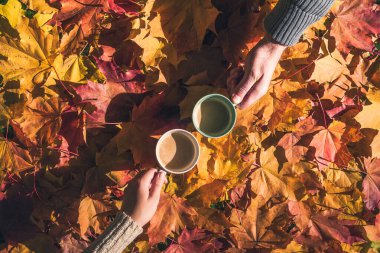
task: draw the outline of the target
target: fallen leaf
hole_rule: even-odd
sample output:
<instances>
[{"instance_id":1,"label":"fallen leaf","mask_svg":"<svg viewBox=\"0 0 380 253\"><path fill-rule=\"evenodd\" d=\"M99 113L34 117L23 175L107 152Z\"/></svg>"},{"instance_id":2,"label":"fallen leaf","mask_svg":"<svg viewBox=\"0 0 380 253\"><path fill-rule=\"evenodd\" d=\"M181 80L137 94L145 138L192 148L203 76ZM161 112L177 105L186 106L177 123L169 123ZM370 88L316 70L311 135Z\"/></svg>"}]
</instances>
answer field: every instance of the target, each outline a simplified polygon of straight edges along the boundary
<instances>
[{"instance_id":1,"label":"fallen leaf","mask_svg":"<svg viewBox=\"0 0 380 253\"><path fill-rule=\"evenodd\" d=\"M22 130L29 139L35 143L40 145L44 145L51 144L54 140L57 134L60 130L62 123L62 114L70 109L66 102L62 102L58 97L56 97L46 100L40 97L33 100L27 105L25 110L21 118L16 119L16 123L20 124Z\"/></svg>"},{"instance_id":2,"label":"fallen leaf","mask_svg":"<svg viewBox=\"0 0 380 253\"><path fill-rule=\"evenodd\" d=\"M335 18L331 26L331 35L335 37L337 46L338 49L345 54L349 53L353 47L356 48L368 51L372 51L373 43L371 35L375 35L380 33L380 11L376 9L374 2L370 0L361 1L359 0L352 1L340 0L340 4L338 9L332 12Z\"/></svg>"},{"instance_id":3,"label":"fallen leaf","mask_svg":"<svg viewBox=\"0 0 380 253\"><path fill-rule=\"evenodd\" d=\"M194 219L197 214L195 210L186 203L184 199L179 198L175 196L171 196L165 193L162 193L157 211L150 222L147 233L149 237L149 244L152 245L165 240L166 237L172 232L179 233L179 229L192 224Z\"/></svg>"},{"instance_id":4,"label":"fallen leaf","mask_svg":"<svg viewBox=\"0 0 380 253\"><path fill-rule=\"evenodd\" d=\"M377 158L371 159L368 158L364 160L364 167L367 174L363 180L362 187L363 185L364 200L366 204L366 205L369 210L380 209L380 158Z\"/></svg>"},{"instance_id":5,"label":"fallen leaf","mask_svg":"<svg viewBox=\"0 0 380 253\"><path fill-rule=\"evenodd\" d=\"M43 83L49 73L53 71L53 65L54 60L58 55L58 51L59 41L57 28L53 27L49 32L42 29L33 21L29 21L24 18L17 27L20 39L16 39L9 36L3 35L0 38L0 55L4 57L0 57L0 71L2 74L5 83L12 80L20 80L20 92L33 89L34 85Z\"/></svg>"},{"instance_id":6,"label":"fallen leaf","mask_svg":"<svg viewBox=\"0 0 380 253\"><path fill-rule=\"evenodd\" d=\"M89 227L92 227L96 233L100 233L104 230L105 226L104 222L99 215L108 211L112 209L105 204L102 200L96 199L86 196L80 200L79 211L78 221L80 228L80 236L84 237Z\"/></svg>"},{"instance_id":7,"label":"fallen leaf","mask_svg":"<svg viewBox=\"0 0 380 253\"><path fill-rule=\"evenodd\" d=\"M152 11L157 12L160 16L162 30L167 40L171 42L180 54L186 52L193 50L199 50L201 46L207 28L211 26L215 20L218 12L212 4L210 0L202 1L194 0L175 2L168 0L156 0L153 5Z\"/></svg>"},{"instance_id":8,"label":"fallen leaf","mask_svg":"<svg viewBox=\"0 0 380 253\"><path fill-rule=\"evenodd\" d=\"M270 227L276 219L280 219L281 214L285 207L283 203L274 206L268 209L262 207L265 203L262 198L259 196L252 200L245 213L237 209L231 213L231 223L236 225L229 230L231 230L232 238L239 248L249 249L256 248L272 248L285 245L288 239L288 235L282 231L274 231L270 229Z\"/></svg>"}]
</instances>

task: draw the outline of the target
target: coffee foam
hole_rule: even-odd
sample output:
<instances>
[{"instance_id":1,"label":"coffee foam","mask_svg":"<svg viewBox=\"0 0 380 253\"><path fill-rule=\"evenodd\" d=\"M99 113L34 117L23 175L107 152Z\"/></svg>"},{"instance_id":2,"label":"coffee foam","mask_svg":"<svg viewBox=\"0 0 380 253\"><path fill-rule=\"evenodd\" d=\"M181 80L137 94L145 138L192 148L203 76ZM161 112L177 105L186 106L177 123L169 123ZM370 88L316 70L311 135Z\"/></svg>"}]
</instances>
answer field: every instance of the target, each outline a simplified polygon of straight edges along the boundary
<instances>
[{"instance_id":1,"label":"coffee foam","mask_svg":"<svg viewBox=\"0 0 380 253\"><path fill-rule=\"evenodd\" d=\"M180 173L186 171L191 168L195 165L198 157L199 150L196 144L193 140L194 138L190 133L183 131L170 131L161 137L158 143L156 153L159 164L169 171L174 171Z\"/></svg>"}]
</instances>

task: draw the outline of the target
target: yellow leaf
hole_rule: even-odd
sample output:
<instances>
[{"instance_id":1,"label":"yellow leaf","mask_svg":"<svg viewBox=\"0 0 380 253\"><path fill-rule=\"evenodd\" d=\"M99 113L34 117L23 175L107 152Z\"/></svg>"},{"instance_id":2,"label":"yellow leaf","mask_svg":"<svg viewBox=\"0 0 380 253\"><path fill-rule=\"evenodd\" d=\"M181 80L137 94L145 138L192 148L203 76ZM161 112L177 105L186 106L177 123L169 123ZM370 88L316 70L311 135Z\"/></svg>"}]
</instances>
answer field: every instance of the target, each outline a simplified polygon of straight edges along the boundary
<instances>
[{"instance_id":1,"label":"yellow leaf","mask_svg":"<svg viewBox=\"0 0 380 253\"><path fill-rule=\"evenodd\" d=\"M21 11L22 11L21 7L21 3L17 0L8 0L6 4L4 5L0 5L0 16L2 16L6 18L11 26L14 28L17 26L21 19ZM1 19L0 18L0 23L4 22ZM0 33L1 35L1 31Z\"/></svg>"},{"instance_id":2,"label":"yellow leaf","mask_svg":"<svg viewBox=\"0 0 380 253\"><path fill-rule=\"evenodd\" d=\"M254 193L261 196L266 200L278 194L287 197L288 193L287 187L278 171L279 165L277 159L274 155L275 148L272 147L267 150L260 153L260 167L255 170L250 176L251 180L251 188Z\"/></svg>"},{"instance_id":3,"label":"yellow leaf","mask_svg":"<svg viewBox=\"0 0 380 253\"><path fill-rule=\"evenodd\" d=\"M21 127L25 135L32 141L41 145L51 144L55 139L57 134L61 128L62 120L61 115L64 110L67 109L67 102L63 102L58 98L56 97L46 100L40 97L38 97L27 104L27 107L24 111L22 117L15 119L15 120Z\"/></svg>"},{"instance_id":4,"label":"yellow leaf","mask_svg":"<svg viewBox=\"0 0 380 253\"><path fill-rule=\"evenodd\" d=\"M338 78L343 74L347 73L347 67L338 61L330 55L329 55L315 61L315 68L313 73L310 78L310 80L314 80L319 83L332 82Z\"/></svg>"},{"instance_id":5,"label":"yellow leaf","mask_svg":"<svg viewBox=\"0 0 380 253\"><path fill-rule=\"evenodd\" d=\"M362 128L370 128L378 130L380 130L380 109L379 111L380 105L380 90L375 88L374 88L369 91L367 95L366 95L371 104L369 105L364 105L362 110L355 118L360 124Z\"/></svg>"},{"instance_id":6,"label":"yellow leaf","mask_svg":"<svg viewBox=\"0 0 380 253\"><path fill-rule=\"evenodd\" d=\"M161 27L164 35L170 44L171 42L180 54L188 51L200 49L207 28L212 24L213 24L218 14L216 8L212 5L211 0L191 0L183 1L161 0L155 0L152 11L157 12L160 16Z\"/></svg>"},{"instance_id":7,"label":"yellow leaf","mask_svg":"<svg viewBox=\"0 0 380 253\"><path fill-rule=\"evenodd\" d=\"M0 72L2 75L5 83L11 80L20 80L20 92L32 89L34 85L43 83L45 81L47 74L51 72L53 63L58 54L57 50L59 45L58 32L56 28L53 28L49 31L45 31L39 28L38 25L33 22L28 22L25 18L17 27L19 33L20 39L17 39L6 36L0 36L0 65Z\"/></svg>"},{"instance_id":8,"label":"yellow leaf","mask_svg":"<svg viewBox=\"0 0 380 253\"><path fill-rule=\"evenodd\" d=\"M37 20L38 25L42 27L44 25L50 20L51 20L53 16L58 10L58 9L52 7L44 0L21 0L21 2L22 2L28 6L28 8L38 12L32 17Z\"/></svg>"},{"instance_id":9,"label":"yellow leaf","mask_svg":"<svg viewBox=\"0 0 380 253\"><path fill-rule=\"evenodd\" d=\"M102 222L101 217L100 219L99 214L104 213L110 210L111 208L110 207L105 205L102 201L87 196L80 200L78 221L80 228L80 233L82 237L84 236L87 230L90 226L94 229L95 233L100 233L102 232L104 228L104 224Z\"/></svg>"},{"instance_id":10,"label":"yellow leaf","mask_svg":"<svg viewBox=\"0 0 380 253\"><path fill-rule=\"evenodd\" d=\"M195 105L199 99L206 95L213 93L217 93L218 89L212 86L203 85L201 86L192 86L187 88L188 93L187 94L185 98L181 101L179 105L180 107L180 111L181 119L183 119L191 117Z\"/></svg>"},{"instance_id":11,"label":"yellow leaf","mask_svg":"<svg viewBox=\"0 0 380 253\"><path fill-rule=\"evenodd\" d=\"M288 93L284 90L280 84L275 84L270 86L267 93L250 107L245 110L238 111L237 125L246 126L250 130L255 125L255 121L260 120L266 122L270 130L273 131L278 127L285 126L284 123L288 123L296 119L302 115L305 108L300 108L294 103Z\"/></svg>"},{"instance_id":12,"label":"yellow leaf","mask_svg":"<svg viewBox=\"0 0 380 253\"><path fill-rule=\"evenodd\" d=\"M0 136L0 166L2 169L0 172L0 182L3 179L4 171L11 173L16 173L18 174L23 171L29 169L33 168L32 160L27 150L21 148L15 143Z\"/></svg>"},{"instance_id":13,"label":"yellow leaf","mask_svg":"<svg viewBox=\"0 0 380 253\"><path fill-rule=\"evenodd\" d=\"M153 66L157 66L162 58L166 56L162 53L162 49L165 45L162 39L153 37L149 35L149 31L147 30L142 30L142 32L134 38L132 40L137 44L143 49L143 53L141 57L141 59L145 64L148 67Z\"/></svg>"}]
</instances>

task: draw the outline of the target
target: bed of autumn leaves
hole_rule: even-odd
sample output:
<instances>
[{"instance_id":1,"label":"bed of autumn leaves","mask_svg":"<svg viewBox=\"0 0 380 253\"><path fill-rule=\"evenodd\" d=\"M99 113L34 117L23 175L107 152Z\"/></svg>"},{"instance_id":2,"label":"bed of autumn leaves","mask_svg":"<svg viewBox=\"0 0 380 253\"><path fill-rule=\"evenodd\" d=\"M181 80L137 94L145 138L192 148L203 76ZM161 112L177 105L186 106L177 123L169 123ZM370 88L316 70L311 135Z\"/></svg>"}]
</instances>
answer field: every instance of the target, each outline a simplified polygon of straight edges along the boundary
<instances>
[{"instance_id":1,"label":"bed of autumn leaves","mask_svg":"<svg viewBox=\"0 0 380 253\"><path fill-rule=\"evenodd\" d=\"M245 55L264 35L263 20L276 4L276 0L175 0L0 0L0 181L0 250L7 252L81 252L109 223L120 206L124 187L138 172L155 165L154 149L157 138L171 128L184 128L192 131L201 144L201 158L196 168L184 175L169 175L169 183L165 185L157 212L143 233L125 251L145 252L380 252L380 59L378 55L380 44L376 37L380 34L380 4L373 0L337 0L327 16L306 30L298 44L286 50L276 70L268 93L250 108L239 112L237 123L232 133L220 139L207 139L195 132L190 117L193 105L203 95L213 92L226 93L226 79L230 70L242 63Z\"/></svg>"}]
</instances>

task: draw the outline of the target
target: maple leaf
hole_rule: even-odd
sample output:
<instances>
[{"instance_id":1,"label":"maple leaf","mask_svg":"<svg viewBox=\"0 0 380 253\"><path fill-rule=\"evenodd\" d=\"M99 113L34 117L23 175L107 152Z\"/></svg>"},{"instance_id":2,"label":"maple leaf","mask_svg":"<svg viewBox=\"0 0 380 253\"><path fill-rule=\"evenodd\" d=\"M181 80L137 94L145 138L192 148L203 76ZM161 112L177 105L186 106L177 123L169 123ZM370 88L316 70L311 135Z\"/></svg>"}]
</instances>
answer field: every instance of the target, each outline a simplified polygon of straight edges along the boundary
<instances>
[{"instance_id":1,"label":"maple leaf","mask_svg":"<svg viewBox=\"0 0 380 253\"><path fill-rule=\"evenodd\" d=\"M96 199L86 196L80 200L78 221L80 228L80 236L84 237L89 227L92 227L96 233L100 233L104 230L105 226L104 222L100 215L107 212L111 210L111 206L100 199Z\"/></svg>"},{"instance_id":2,"label":"maple leaf","mask_svg":"<svg viewBox=\"0 0 380 253\"><path fill-rule=\"evenodd\" d=\"M244 164L241 158L241 154L243 150L247 149L249 144L247 142L239 143L236 140L236 136L232 133L222 138L206 139L202 139L200 142L201 147L205 146L212 150L201 149L202 154L200 155L205 155L206 159L208 160L206 164L202 166L199 162L198 165L198 171L202 172L200 174L206 173L214 179L227 180L226 188L227 190L235 186L239 183L246 179L246 177L250 170L251 164L248 163ZM202 153L205 152L206 154ZM208 154L206 153L211 152Z\"/></svg>"},{"instance_id":3,"label":"maple leaf","mask_svg":"<svg viewBox=\"0 0 380 253\"><path fill-rule=\"evenodd\" d=\"M15 143L0 136L0 165L1 169L0 178L0 182L2 181L4 172L5 170L9 173L16 173L18 174L23 171L34 167L31 157L28 151L20 147Z\"/></svg>"},{"instance_id":4,"label":"maple leaf","mask_svg":"<svg viewBox=\"0 0 380 253\"><path fill-rule=\"evenodd\" d=\"M301 229L301 233L304 233L310 236L318 238L321 240L334 239L346 243L351 243L356 241L360 241L360 238L352 235L349 229L345 224L344 221L340 221L337 216L338 216L338 212L331 210L323 211L319 213L312 213L310 207L306 203L302 202L293 201L289 201L288 205L290 213L294 216L294 220L297 226Z\"/></svg>"},{"instance_id":5,"label":"maple leaf","mask_svg":"<svg viewBox=\"0 0 380 253\"><path fill-rule=\"evenodd\" d=\"M260 119L267 123L270 130L273 131L282 123L296 119L303 114L303 109L298 107L292 100L288 93L279 85L271 85L267 93L254 104L249 108L238 113L237 125L241 125L251 127L256 120Z\"/></svg>"},{"instance_id":6,"label":"maple leaf","mask_svg":"<svg viewBox=\"0 0 380 253\"><path fill-rule=\"evenodd\" d=\"M34 22L23 19L17 27L19 38L13 38L4 34L0 38L0 64L0 71L4 79L3 82L7 82L13 80L20 80L20 90L23 91L32 89L34 85L43 83L47 76L53 69L53 64L54 60L58 55L57 51L59 44L58 32L56 26L47 31L42 29Z\"/></svg>"},{"instance_id":7,"label":"maple leaf","mask_svg":"<svg viewBox=\"0 0 380 253\"><path fill-rule=\"evenodd\" d=\"M207 28L211 26L214 22L218 13L218 12L212 4L210 0L201 1L197 0L182 1L160 0L155 0L151 11L156 12L160 15L160 19L162 31L168 41L173 44L180 54L186 52L193 50L199 50L201 46Z\"/></svg>"},{"instance_id":8,"label":"maple leaf","mask_svg":"<svg viewBox=\"0 0 380 253\"><path fill-rule=\"evenodd\" d=\"M331 11L335 17L331 26L331 35L335 37L337 46L338 49L345 54L349 53L352 47L372 52L373 45L371 35L375 35L380 33L380 11L375 6L374 1L370 0L356 0L352 1L346 0L340 0L340 4L338 9Z\"/></svg>"},{"instance_id":9,"label":"maple leaf","mask_svg":"<svg viewBox=\"0 0 380 253\"><path fill-rule=\"evenodd\" d=\"M165 250L165 253L180 253L203 252L220 252L223 248L223 243L213 238L211 233L207 231L197 228L197 227L191 230L184 228L177 240L179 244L175 243L170 245L170 247Z\"/></svg>"},{"instance_id":10,"label":"maple leaf","mask_svg":"<svg viewBox=\"0 0 380 253\"><path fill-rule=\"evenodd\" d=\"M318 163L323 166L330 162L334 162L341 158L342 154L341 155L340 151L346 151L346 147L343 141L346 125L343 122L335 121L328 127L320 131L314 136L309 146L315 148L315 157ZM338 164L344 164L349 161L343 156L343 163Z\"/></svg>"},{"instance_id":11,"label":"maple leaf","mask_svg":"<svg viewBox=\"0 0 380 253\"><path fill-rule=\"evenodd\" d=\"M29 139L35 143L41 145L45 145L49 144L53 142L57 134L60 130L62 123L62 113L70 109L67 104L67 102L62 102L60 98L56 97L51 98L46 100L40 97L38 97L30 102L27 106L21 117L14 120L21 126L22 130Z\"/></svg>"},{"instance_id":12,"label":"maple leaf","mask_svg":"<svg viewBox=\"0 0 380 253\"><path fill-rule=\"evenodd\" d=\"M98 66L100 71L104 74L108 83L114 85L118 84L124 86L127 93L143 93L146 89L142 82L140 84L137 80L141 79L142 71L138 70L131 70L123 71L121 67L113 60L109 61L104 61L96 58L97 67Z\"/></svg>"},{"instance_id":13,"label":"maple leaf","mask_svg":"<svg viewBox=\"0 0 380 253\"><path fill-rule=\"evenodd\" d=\"M107 122L107 111L108 113L110 103L119 95L127 93L129 87L120 83L112 82L108 82L104 84L88 81L86 85L82 85L74 88L76 92L84 103L90 105L85 107L90 115L88 116L90 124L89 123L88 128L96 127Z\"/></svg>"},{"instance_id":14,"label":"maple leaf","mask_svg":"<svg viewBox=\"0 0 380 253\"><path fill-rule=\"evenodd\" d=\"M343 64L334 58L329 54L329 55L315 61L315 68L310 78L310 80L314 80L318 82L319 83L332 82L338 78L343 74L346 74L348 71L347 67Z\"/></svg>"},{"instance_id":15,"label":"maple leaf","mask_svg":"<svg viewBox=\"0 0 380 253\"><path fill-rule=\"evenodd\" d=\"M165 41L163 39L150 36L148 36L149 34L149 30L141 30L141 33L132 39L132 41L133 41L143 49L143 52L141 56L141 61L144 62L147 67L156 66L158 65L161 60L165 57L165 54L163 53L163 49L165 45Z\"/></svg>"},{"instance_id":16,"label":"maple leaf","mask_svg":"<svg viewBox=\"0 0 380 253\"><path fill-rule=\"evenodd\" d=\"M367 236L375 245L379 243L380 241L380 214L377 214L375 220L374 225L370 225L364 226L364 228L366 232Z\"/></svg>"},{"instance_id":17,"label":"maple leaf","mask_svg":"<svg viewBox=\"0 0 380 253\"><path fill-rule=\"evenodd\" d=\"M276 249L270 252L273 253L293 253L295 252L300 253L304 253L308 252L306 248L302 245L297 243L298 242L292 241L286 246L286 249Z\"/></svg>"},{"instance_id":18,"label":"maple leaf","mask_svg":"<svg viewBox=\"0 0 380 253\"><path fill-rule=\"evenodd\" d=\"M187 196L187 198L192 205L193 206L202 205L205 207L209 207L211 203L216 201L222 195L225 190L225 187L226 181L220 180L214 180L213 182L204 185Z\"/></svg>"},{"instance_id":19,"label":"maple leaf","mask_svg":"<svg viewBox=\"0 0 380 253\"><path fill-rule=\"evenodd\" d=\"M63 136L69 147L68 148L69 151L77 152L77 150L78 146L84 143L86 139L85 116L83 113L79 113L75 111L71 112L69 112L62 115L62 125L58 133L59 135Z\"/></svg>"},{"instance_id":20,"label":"maple leaf","mask_svg":"<svg viewBox=\"0 0 380 253\"><path fill-rule=\"evenodd\" d=\"M288 196L287 187L278 171L279 167L276 157L274 157L274 147L272 147L267 150L260 153L260 166L249 176L251 179L251 187L252 191L258 195L262 196L266 201L277 194L281 194L283 196Z\"/></svg>"},{"instance_id":21,"label":"maple leaf","mask_svg":"<svg viewBox=\"0 0 380 253\"><path fill-rule=\"evenodd\" d=\"M306 153L307 152L307 148L306 147L297 145L301 138L300 137L297 133L286 133L280 140L277 145L283 148L285 152L286 157L289 162L294 164L300 161Z\"/></svg>"},{"instance_id":22,"label":"maple leaf","mask_svg":"<svg viewBox=\"0 0 380 253\"><path fill-rule=\"evenodd\" d=\"M59 244L61 247L63 252L68 253L72 253L85 250L89 245L90 244L85 241L78 239L75 238L72 233L69 233L62 237L59 243Z\"/></svg>"},{"instance_id":23,"label":"maple leaf","mask_svg":"<svg viewBox=\"0 0 380 253\"><path fill-rule=\"evenodd\" d=\"M157 139L150 137L152 136L161 134L170 129L180 126L176 119L171 115L169 110L165 113L164 109L166 95L163 93L151 97L147 96L139 106L135 106L132 111L132 116L130 121L122 124L122 129L115 137L119 152L120 153L131 150L132 152L135 163L140 163L144 166L154 166L156 163L154 149Z\"/></svg>"},{"instance_id":24,"label":"maple leaf","mask_svg":"<svg viewBox=\"0 0 380 253\"><path fill-rule=\"evenodd\" d=\"M202 45L200 51L194 52L190 52L185 55L186 59L182 60L176 67L173 63L168 62L167 64L174 65L175 68L168 67L167 66L168 70L160 66L163 73L168 83L173 83L181 79L185 84L190 85L203 85L214 84L223 73L225 73L226 63L224 57L220 48L216 48L206 45Z\"/></svg>"},{"instance_id":25,"label":"maple leaf","mask_svg":"<svg viewBox=\"0 0 380 253\"><path fill-rule=\"evenodd\" d=\"M165 240L166 236L173 232L179 233L179 229L183 228L187 225L193 224L195 216L197 215L197 212L185 202L185 200L165 193L161 193L160 201L157 210L150 223L147 233L149 237L149 244L152 245Z\"/></svg>"},{"instance_id":26,"label":"maple leaf","mask_svg":"<svg viewBox=\"0 0 380 253\"><path fill-rule=\"evenodd\" d=\"M230 227L231 225L227 218L223 212L213 208L212 209L208 207L205 207L201 208L197 208L198 216L195 222L196 225L203 228L216 234L222 233L226 230L225 229Z\"/></svg>"},{"instance_id":27,"label":"maple leaf","mask_svg":"<svg viewBox=\"0 0 380 253\"><path fill-rule=\"evenodd\" d=\"M378 130L380 129L380 113L378 108L380 107L380 90L375 88L370 90L366 96L368 100L371 103L368 105L364 105L362 110L359 114L355 116L355 119L360 123L362 128L370 128ZM369 118L368 115L372 115Z\"/></svg>"},{"instance_id":28,"label":"maple leaf","mask_svg":"<svg viewBox=\"0 0 380 253\"><path fill-rule=\"evenodd\" d=\"M63 55L59 54L55 59L53 65L54 69L47 78L45 82L44 81L44 86L52 90L53 97L56 93L57 85L64 86L65 91L67 88L64 83L70 82L71 83L85 83L86 77L89 77L89 68L85 64L85 62L83 58L77 55L71 55L64 59ZM44 92L49 93L49 91L47 90Z\"/></svg>"},{"instance_id":29,"label":"maple leaf","mask_svg":"<svg viewBox=\"0 0 380 253\"><path fill-rule=\"evenodd\" d=\"M110 3L115 7L119 7L114 4L112 0L85 0L81 1L67 0L59 0L60 8L59 12L53 17L53 20L61 23L63 28L66 29L69 25L74 24L80 25L81 31L85 37L91 35L94 31L99 22L103 16L102 11L106 12L110 12Z\"/></svg>"},{"instance_id":30,"label":"maple leaf","mask_svg":"<svg viewBox=\"0 0 380 253\"><path fill-rule=\"evenodd\" d=\"M16 245L9 245L10 247L6 250L10 252L12 251L17 252L39 252L44 253L55 252L58 250L56 246L55 244L54 246L54 241L50 236L43 233L35 233L33 238L28 238L30 239L17 243L14 244Z\"/></svg>"},{"instance_id":31,"label":"maple leaf","mask_svg":"<svg viewBox=\"0 0 380 253\"><path fill-rule=\"evenodd\" d=\"M247 44L250 44L249 49L262 38L265 33L262 27L263 20L266 14L265 11L259 11L259 7L257 1L248 2L246 1L237 1L237 7L235 7L234 12L229 16L228 20L227 27L219 32L219 37L215 44L217 46L222 46L224 55L227 59L234 64L238 63L243 51L247 52L248 47Z\"/></svg>"},{"instance_id":32,"label":"maple leaf","mask_svg":"<svg viewBox=\"0 0 380 253\"><path fill-rule=\"evenodd\" d=\"M271 231L271 226L275 221L279 222L286 205L283 203L278 204L267 209L262 207L265 203L264 199L259 196L252 200L245 213L237 209L235 209L232 213L230 220L236 226L229 228L233 239L239 248L251 249L254 248L271 248L286 245L286 243L289 239L287 234L281 230Z\"/></svg>"},{"instance_id":33,"label":"maple leaf","mask_svg":"<svg viewBox=\"0 0 380 253\"><path fill-rule=\"evenodd\" d=\"M364 167L367 174L363 180L362 184L363 188L364 198L366 205L369 210L380 209L380 158L373 158L375 159L366 158L364 161Z\"/></svg>"},{"instance_id":34,"label":"maple leaf","mask_svg":"<svg viewBox=\"0 0 380 253\"><path fill-rule=\"evenodd\" d=\"M22 11L20 2L16 0L8 0L4 6L4 4L0 5L0 15L6 18L10 25L14 28L18 25L21 19L21 11Z\"/></svg>"},{"instance_id":35,"label":"maple leaf","mask_svg":"<svg viewBox=\"0 0 380 253\"><path fill-rule=\"evenodd\" d=\"M106 216L115 212L120 200L108 201L109 196L119 198L123 195L122 188L137 175L136 169L156 165L154 146L159 135L172 128L194 129L189 122L194 105L200 97L215 92L226 94L225 83L229 72L263 36L262 21L278 1L216 0L199 1L141 0L51 0L0 0L0 213L6 214L0 221L0 229L8 251L22 251L55 252L59 243L62 251L81 251L88 245L89 235L101 233L107 224ZM200 145L201 154L197 167L183 175L170 175L157 212L148 229L129 250L155 251L165 244L167 252L343 252L372 251L378 247L379 192L378 171L380 154L378 68L380 63L374 56L360 55L361 50L371 51L377 42L379 11L373 0L338 0L332 9L331 15L310 26L299 43L285 51L277 67L267 94L247 110L238 111L238 123L231 133L221 138L208 139L193 131ZM361 156L364 164L360 170L356 163ZM11 199L18 200L12 205L7 205ZM365 240L356 237L358 231ZM24 198L30 205L21 204Z\"/></svg>"},{"instance_id":36,"label":"maple leaf","mask_svg":"<svg viewBox=\"0 0 380 253\"><path fill-rule=\"evenodd\" d=\"M38 25L42 27L49 21L58 10L57 9L50 6L46 1L42 0L22 0L21 2L30 10L34 13L33 18L37 20Z\"/></svg>"}]
</instances>

